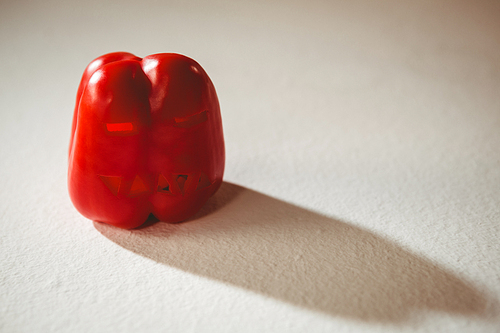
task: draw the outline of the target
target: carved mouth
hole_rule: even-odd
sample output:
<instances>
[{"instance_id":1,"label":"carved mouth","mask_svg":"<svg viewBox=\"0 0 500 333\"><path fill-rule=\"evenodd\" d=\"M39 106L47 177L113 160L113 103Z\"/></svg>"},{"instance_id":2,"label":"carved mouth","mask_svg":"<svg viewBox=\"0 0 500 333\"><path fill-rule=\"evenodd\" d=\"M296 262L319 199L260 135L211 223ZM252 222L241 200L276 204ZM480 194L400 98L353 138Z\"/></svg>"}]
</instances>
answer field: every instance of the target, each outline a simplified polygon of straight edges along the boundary
<instances>
[{"instance_id":1,"label":"carved mouth","mask_svg":"<svg viewBox=\"0 0 500 333\"><path fill-rule=\"evenodd\" d=\"M156 192L172 196L183 196L186 194L190 194L210 186L212 183L206 174L202 172L200 173L187 174L161 173L156 177ZM148 188L148 187L141 177L137 176L132 180L126 180L122 177L116 176L109 176L99 175L99 177L108 188L115 196L122 195L130 198L138 196L145 193L150 193L152 189Z\"/></svg>"},{"instance_id":2,"label":"carved mouth","mask_svg":"<svg viewBox=\"0 0 500 333\"><path fill-rule=\"evenodd\" d=\"M202 172L198 175L190 174L171 174L166 177L162 174L159 174L157 184L157 192L164 193L170 195L182 195L208 187L212 184L206 174Z\"/></svg>"}]
</instances>

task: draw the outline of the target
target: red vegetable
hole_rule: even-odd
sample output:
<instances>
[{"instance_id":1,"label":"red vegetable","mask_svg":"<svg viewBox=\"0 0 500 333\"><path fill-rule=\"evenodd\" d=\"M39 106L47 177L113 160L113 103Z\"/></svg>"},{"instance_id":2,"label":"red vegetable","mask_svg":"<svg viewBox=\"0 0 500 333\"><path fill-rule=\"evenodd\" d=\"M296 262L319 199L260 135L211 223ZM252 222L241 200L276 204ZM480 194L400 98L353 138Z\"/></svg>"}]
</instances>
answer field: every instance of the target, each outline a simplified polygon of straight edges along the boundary
<instances>
[{"instance_id":1,"label":"red vegetable","mask_svg":"<svg viewBox=\"0 0 500 333\"><path fill-rule=\"evenodd\" d=\"M218 100L213 84L201 66L190 58L177 54L154 54L141 59L129 53L119 52L104 55L91 62L85 70L78 90L70 143L68 179L69 194L77 210L87 218L128 229L137 227L144 223L150 214L164 222L178 222L186 219L196 213L221 184L224 170L225 156L221 117Z\"/></svg>"}]
</instances>

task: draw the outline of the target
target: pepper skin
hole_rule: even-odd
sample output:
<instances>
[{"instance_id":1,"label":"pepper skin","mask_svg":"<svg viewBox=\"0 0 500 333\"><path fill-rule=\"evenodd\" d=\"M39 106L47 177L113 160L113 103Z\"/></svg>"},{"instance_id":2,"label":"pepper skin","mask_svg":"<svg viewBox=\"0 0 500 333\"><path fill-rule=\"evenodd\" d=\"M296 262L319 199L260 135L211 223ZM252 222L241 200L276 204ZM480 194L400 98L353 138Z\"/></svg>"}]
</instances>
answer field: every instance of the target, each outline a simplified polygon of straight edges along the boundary
<instances>
[{"instance_id":1,"label":"pepper skin","mask_svg":"<svg viewBox=\"0 0 500 333\"><path fill-rule=\"evenodd\" d=\"M151 55L142 59L124 51L102 55L89 64L84 73L77 94L69 150L68 187L71 200L79 212L89 219L128 229L135 228L143 224L151 213L161 221L173 223L183 221L194 215L221 185L224 170L225 154L221 115L216 91L209 77L200 65L190 58L177 54L168 53Z\"/></svg>"}]
</instances>

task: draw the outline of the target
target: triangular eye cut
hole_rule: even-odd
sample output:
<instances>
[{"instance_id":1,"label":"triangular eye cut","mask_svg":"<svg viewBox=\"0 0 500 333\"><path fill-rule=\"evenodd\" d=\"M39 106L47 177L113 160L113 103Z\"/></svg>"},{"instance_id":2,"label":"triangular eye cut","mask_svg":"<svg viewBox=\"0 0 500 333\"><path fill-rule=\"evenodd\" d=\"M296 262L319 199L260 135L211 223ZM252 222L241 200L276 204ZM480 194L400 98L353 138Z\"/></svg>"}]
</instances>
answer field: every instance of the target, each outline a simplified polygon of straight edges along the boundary
<instances>
[{"instance_id":1,"label":"triangular eye cut","mask_svg":"<svg viewBox=\"0 0 500 333\"><path fill-rule=\"evenodd\" d=\"M148 189L141 178L138 176L136 176L133 182L128 196L131 197L136 196L140 194L148 191Z\"/></svg>"},{"instance_id":2,"label":"triangular eye cut","mask_svg":"<svg viewBox=\"0 0 500 333\"><path fill-rule=\"evenodd\" d=\"M205 173L201 172L199 180L196 190L199 190L207 187L211 185L211 183L208 177Z\"/></svg>"},{"instance_id":3,"label":"triangular eye cut","mask_svg":"<svg viewBox=\"0 0 500 333\"><path fill-rule=\"evenodd\" d=\"M117 195L120 187L121 181L121 177L111 176L105 176L99 175L99 177L110 190L116 197Z\"/></svg>"},{"instance_id":4,"label":"triangular eye cut","mask_svg":"<svg viewBox=\"0 0 500 333\"><path fill-rule=\"evenodd\" d=\"M159 192L166 193L170 193L171 195L171 190L170 185L166 178L161 174L159 174L158 180L157 191Z\"/></svg>"}]
</instances>

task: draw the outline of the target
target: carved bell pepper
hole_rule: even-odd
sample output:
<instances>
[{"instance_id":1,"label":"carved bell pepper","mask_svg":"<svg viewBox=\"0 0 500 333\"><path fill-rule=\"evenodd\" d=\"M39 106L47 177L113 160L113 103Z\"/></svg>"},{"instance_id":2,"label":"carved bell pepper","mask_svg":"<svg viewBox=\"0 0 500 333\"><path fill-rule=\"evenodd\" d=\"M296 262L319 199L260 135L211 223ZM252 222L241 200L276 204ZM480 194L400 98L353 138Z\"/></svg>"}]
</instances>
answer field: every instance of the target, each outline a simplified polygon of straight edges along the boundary
<instances>
[{"instance_id":1,"label":"carved bell pepper","mask_svg":"<svg viewBox=\"0 0 500 333\"><path fill-rule=\"evenodd\" d=\"M129 229L142 225L152 213L159 221L171 222L183 221L195 214L217 190L221 184L224 170L225 154L221 115L215 88L207 74L197 62L183 55L167 53L151 55L141 59L129 53L120 52L103 55L91 62L85 70L78 90L70 142L68 180L69 193L73 203L80 213L90 219Z\"/></svg>"}]
</instances>

